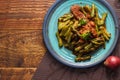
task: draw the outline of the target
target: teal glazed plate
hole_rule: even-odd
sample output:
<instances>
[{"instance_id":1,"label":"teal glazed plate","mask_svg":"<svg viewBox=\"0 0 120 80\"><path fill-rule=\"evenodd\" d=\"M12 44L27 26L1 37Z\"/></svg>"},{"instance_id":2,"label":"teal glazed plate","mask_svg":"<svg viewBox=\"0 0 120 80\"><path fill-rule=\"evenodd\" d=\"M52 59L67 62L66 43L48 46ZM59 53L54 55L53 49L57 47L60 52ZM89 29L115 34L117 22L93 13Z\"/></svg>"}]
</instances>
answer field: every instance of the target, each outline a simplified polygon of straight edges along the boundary
<instances>
[{"instance_id":1,"label":"teal glazed plate","mask_svg":"<svg viewBox=\"0 0 120 80\"><path fill-rule=\"evenodd\" d=\"M43 36L45 44L48 50L54 58L60 62L68 66L76 68L86 68L94 66L100 63L106 59L112 52L116 45L118 38L119 34L119 30L115 27L119 27L118 25L118 21L116 15L111 7L107 2L108 1L102 0L57 0L53 5L48 11L45 17L43 25ZM108 15L106 21L106 27L109 33L110 31L111 35L111 39L106 43L106 47L105 49L101 48L99 50L95 51L90 60L88 60L81 62L75 62L75 55L73 55L71 51L63 47L61 48L59 48L58 43L58 41L56 37L56 33L58 29L57 25L58 19L58 18L66 13L70 12L70 7L75 4L82 5L87 5L85 4L92 5L93 3L97 6L99 13L100 17L102 13L107 12L108 12Z\"/></svg>"}]
</instances>

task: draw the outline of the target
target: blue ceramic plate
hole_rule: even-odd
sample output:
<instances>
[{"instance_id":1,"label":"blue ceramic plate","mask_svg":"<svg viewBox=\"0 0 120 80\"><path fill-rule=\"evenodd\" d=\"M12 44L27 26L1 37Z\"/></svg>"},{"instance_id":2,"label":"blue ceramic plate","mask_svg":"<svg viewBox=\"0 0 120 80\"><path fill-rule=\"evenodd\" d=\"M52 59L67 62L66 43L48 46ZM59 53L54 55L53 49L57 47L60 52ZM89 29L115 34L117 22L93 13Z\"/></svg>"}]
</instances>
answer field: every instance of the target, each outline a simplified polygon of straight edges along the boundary
<instances>
[{"instance_id":1,"label":"blue ceramic plate","mask_svg":"<svg viewBox=\"0 0 120 80\"><path fill-rule=\"evenodd\" d=\"M80 68L85 68L93 66L105 60L112 52L117 42L118 38L119 31L118 30L116 27L118 27L118 24L116 16L113 10L109 4L104 0L57 0L54 4L49 10L45 18L43 26L43 35L45 44L50 53L59 61L62 63L71 67ZM98 50L93 53L95 54L93 54L91 59L83 62L76 62L74 61L75 57L75 55L73 55L71 51L63 47L64 48L59 48L58 43L58 41L56 37L57 28L58 28L57 26L58 18L66 13L70 12L70 7L75 4L82 5L87 5L85 4L91 5L93 3L97 6L99 13L100 17L102 13L107 12L108 12L108 15L106 20L106 24L108 32L112 33L111 34L111 38L110 41L106 43L106 49L101 48Z\"/></svg>"}]
</instances>

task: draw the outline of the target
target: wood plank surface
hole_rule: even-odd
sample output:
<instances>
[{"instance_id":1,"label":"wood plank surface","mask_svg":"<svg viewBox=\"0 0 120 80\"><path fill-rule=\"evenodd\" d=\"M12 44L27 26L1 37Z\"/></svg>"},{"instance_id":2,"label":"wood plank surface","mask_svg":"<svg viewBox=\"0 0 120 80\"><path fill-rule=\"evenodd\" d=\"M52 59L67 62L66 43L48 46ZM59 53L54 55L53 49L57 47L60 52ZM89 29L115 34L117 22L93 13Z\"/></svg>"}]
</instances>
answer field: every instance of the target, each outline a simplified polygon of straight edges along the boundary
<instances>
[{"instance_id":1,"label":"wood plank surface","mask_svg":"<svg viewBox=\"0 0 120 80\"><path fill-rule=\"evenodd\" d=\"M38 65L40 63L43 56L46 51L46 49L43 42L42 33L42 26L44 18L45 15L50 6L56 1L54 0L0 0L0 80L31 80L31 78L34 73L35 72ZM119 16L120 14L119 6L116 5L115 0L107 0L113 7L116 11Z\"/></svg>"},{"instance_id":2,"label":"wood plank surface","mask_svg":"<svg viewBox=\"0 0 120 80\"><path fill-rule=\"evenodd\" d=\"M47 0L0 0L0 7L1 5L0 10L0 29L42 29L42 25L44 16L45 16L46 12L50 6L51 6L54 1L54 0L49 1Z\"/></svg>"},{"instance_id":3,"label":"wood plank surface","mask_svg":"<svg viewBox=\"0 0 120 80\"><path fill-rule=\"evenodd\" d=\"M0 67L37 67L37 66L45 52L45 50L42 38L42 31L40 30L11 30L7 31L3 30L5 31L0 31L1 35L0 36Z\"/></svg>"},{"instance_id":4,"label":"wood plank surface","mask_svg":"<svg viewBox=\"0 0 120 80\"><path fill-rule=\"evenodd\" d=\"M37 66L40 61L46 50L43 43L42 32L42 26L43 20L47 10L51 6L54 1L42 0L0 0L0 67L37 67Z\"/></svg>"},{"instance_id":5,"label":"wood plank surface","mask_svg":"<svg viewBox=\"0 0 120 80\"><path fill-rule=\"evenodd\" d=\"M31 80L31 79L33 75L36 70L36 68L1 68L0 71L0 80Z\"/></svg>"},{"instance_id":6,"label":"wood plank surface","mask_svg":"<svg viewBox=\"0 0 120 80\"><path fill-rule=\"evenodd\" d=\"M42 25L44 17L48 9L55 1L55 0L15 0L0 0L0 80L31 80L31 78L35 71L43 56L46 51L46 49L43 42L42 33Z\"/></svg>"}]
</instances>

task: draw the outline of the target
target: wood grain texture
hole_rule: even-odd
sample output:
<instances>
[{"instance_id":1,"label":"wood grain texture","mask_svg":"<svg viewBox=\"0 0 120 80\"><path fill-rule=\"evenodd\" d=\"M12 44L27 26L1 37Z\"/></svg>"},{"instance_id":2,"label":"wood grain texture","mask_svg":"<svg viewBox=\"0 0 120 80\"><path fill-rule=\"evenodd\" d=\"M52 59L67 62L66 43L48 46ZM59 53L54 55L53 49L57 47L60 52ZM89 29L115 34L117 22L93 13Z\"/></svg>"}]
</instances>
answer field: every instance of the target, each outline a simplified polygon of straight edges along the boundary
<instances>
[{"instance_id":1,"label":"wood grain texture","mask_svg":"<svg viewBox=\"0 0 120 80\"><path fill-rule=\"evenodd\" d=\"M42 0L0 0L0 67L37 67L37 66L42 58L46 50L44 46L42 35L42 26L43 20L47 10L51 6L54 1Z\"/></svg>"},{"instance_id":2,"label":"wood grain texture","mask_svg":"<svg viewBox=\"0 0 120 80\"><path fill-rule=\"evenodd\" d=\"M54 1L54 0L49 1L47 0L0 0L0 26L1 29L42 29L42 25L44 16L45 16L46 12L51 5Z\"/></svg>"},{"instance_id":3,"label":"wood grain texture","mask_svg":"<svg viewBox=\"0 0 120 80\"><path fill-rule=\"evenodd\" d=\"M55 1L56 0L0 0L0 80L31 80L32 75L33 75L36 70L36 68L41 61L41 60L43 56L46 51L46 49L43 42L42 33L42 26L44 17L48 9ZM116 11L118 15L120 15L120 11L118 8L118 6L115 6L114 1L116 0L108 0L106 1L110 2ZM51 64L52 68L51 70L55 70L56 72L56 68L54 69L53 69L56 64L56 61L55 64ZM120 51L118 48L116 48L114 52L116 53ZM61 74L58 78L62 75L64 75L65 74ZM65 71L61 69L64 73ZM78 76L78 74L74 74L77 76ZM119 47L120 47L118 44L117 47ZM67 69L70 70L71 72L71 69ZM47 69L46 72L48 72ZM55 74L51 75L54 76L54 75ZM39 77L39 75L36 76ZM71 77L73 76L71 75L70 75ZM51 76L50 78L52 79ZM113 79L108 79L111 80ZM100 75L99 77L101 77ZM84 78L84 75L83 76Z\"/></svg>"},{"instance_id":4,"label":"wood grain texture","mask_svg":"<svg viewBox=\"0 0 120 80\"><path fill-rule=\"evenodd\" d=\"M0 80L31 80L31 78L35 71L43 56L46 51L46 49L43 42L42 33L42 25L44 17L48 9L55 1L55 0L15 0L0 0Z\"/></svg>"},{"instance_id":5,"label":"wood grain texture","mask_svg":"<svg viewBox=\"0 0 120 80\"><path fill-rule=\"evenodd\" d=\"M0 36L0 63L1 64L0 67L37 67L37 66L45 52L45 50L42 38L42 31L40 30L13 30L7 31L3 30L5 31L0 31L1 35Z\"/></svg>"},{"instance_id":6,"label":"wood grain texture","mask_svg":"<svg viewBox=\"0 0 120 80\"><path fill-rule=\"evenodd\" d=\"M119 18L120 12L120 2L117 0L107 0L105 1L109 2L113 9L116 13L118 17L119 23L120 21L120 16Z\"/></svg>"},{"instance_id":7,"label":"wood grain texture","mask_svg":"<svg viewBox=\"0 0 120 80\"><path fill-rule=\"evenodd\" d=\"M36 70L36 68L1 68L0 71L0 80L31 80L31 79L33 75Z\"/></svg>"}]
</instances>

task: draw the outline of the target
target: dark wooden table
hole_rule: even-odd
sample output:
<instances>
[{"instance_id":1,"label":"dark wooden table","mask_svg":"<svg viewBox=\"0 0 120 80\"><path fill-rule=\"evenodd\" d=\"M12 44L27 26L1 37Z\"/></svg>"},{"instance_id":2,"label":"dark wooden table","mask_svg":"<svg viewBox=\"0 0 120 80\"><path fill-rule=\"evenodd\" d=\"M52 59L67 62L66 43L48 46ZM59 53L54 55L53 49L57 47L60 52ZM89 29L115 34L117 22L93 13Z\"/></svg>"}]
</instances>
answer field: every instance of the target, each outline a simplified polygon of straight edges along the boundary
<instances>
[{"instance_id":1,"label":"dark wooden table","mask_svg":"<svg viewBox=\"0 0 120 80\"><path fill-rule=\"evenodd\" d=\"M42 32L42 25L44 17L48 9L55 1L56 0L0 0L0 80L31 80L31 78L35 72L38 65L41 61L46 51L46 49L43 43ZM115 10L118 15L120 15L120 8L115 1L116 0L107 0ZM120 46L120 39L119 41L119 45L118 43L116 49L115 47L114 53L116 53L120 52L119 50ZM120 17L119 18L120 20Z\"/></svg>"}]
</instances>

